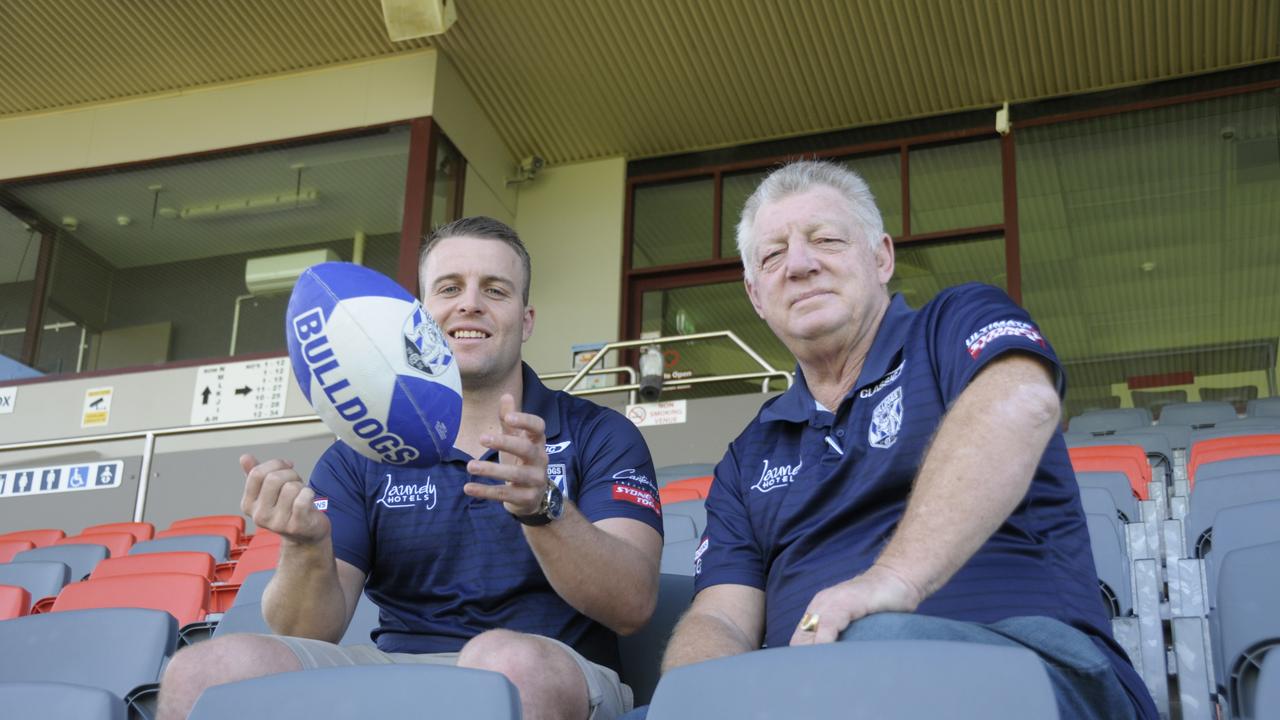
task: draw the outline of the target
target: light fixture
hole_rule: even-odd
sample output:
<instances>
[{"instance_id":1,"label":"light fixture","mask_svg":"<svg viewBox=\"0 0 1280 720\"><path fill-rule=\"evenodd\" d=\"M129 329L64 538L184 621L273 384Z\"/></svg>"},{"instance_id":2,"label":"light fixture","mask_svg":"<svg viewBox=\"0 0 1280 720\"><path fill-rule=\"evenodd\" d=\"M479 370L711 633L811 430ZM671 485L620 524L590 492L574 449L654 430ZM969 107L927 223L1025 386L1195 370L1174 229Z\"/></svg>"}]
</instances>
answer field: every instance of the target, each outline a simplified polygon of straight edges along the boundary
<instances>
[{"instance_id":1,"label":"light fixture","mask_svg":"<svg viewBox=\"0 0 1280 720\"><path fill-rule=\"evenodd\" d=\"M305 189L295 192L289 192L263 196L224 201L205 205L185 207L177 212L177 218L184 220L201 220L264 214L315 206L318 202L318 191L314 189Z\"/></svg>"}]
</instances>

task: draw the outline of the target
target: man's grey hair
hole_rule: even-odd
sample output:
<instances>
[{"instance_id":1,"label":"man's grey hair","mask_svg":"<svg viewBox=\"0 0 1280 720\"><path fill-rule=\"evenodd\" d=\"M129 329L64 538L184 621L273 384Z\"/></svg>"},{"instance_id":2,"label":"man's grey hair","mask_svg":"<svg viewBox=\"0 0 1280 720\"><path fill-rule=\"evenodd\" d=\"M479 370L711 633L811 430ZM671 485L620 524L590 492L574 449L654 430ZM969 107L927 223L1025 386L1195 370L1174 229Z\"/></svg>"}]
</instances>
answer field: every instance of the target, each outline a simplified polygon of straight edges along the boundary
<instances>
[{"instance_id":1,"label":"man's grey hair","mask_svg":"<svg viewBox=\"0 0 1280 720\"><path fill-rule=\"evenodd\" d=\"M755 277L755 248L758 241L753 232L756 215L763 205L803 192L820 185L830 187L846 199L856 225L862 229L866 241L872 249L876 248L884 231L882 218L868 185L857 173L840 164L826 161L797 161L785 165L765 178L746 202L736 231L736 240L747 280L752 282Z\"/></svg>"}]
</instances>

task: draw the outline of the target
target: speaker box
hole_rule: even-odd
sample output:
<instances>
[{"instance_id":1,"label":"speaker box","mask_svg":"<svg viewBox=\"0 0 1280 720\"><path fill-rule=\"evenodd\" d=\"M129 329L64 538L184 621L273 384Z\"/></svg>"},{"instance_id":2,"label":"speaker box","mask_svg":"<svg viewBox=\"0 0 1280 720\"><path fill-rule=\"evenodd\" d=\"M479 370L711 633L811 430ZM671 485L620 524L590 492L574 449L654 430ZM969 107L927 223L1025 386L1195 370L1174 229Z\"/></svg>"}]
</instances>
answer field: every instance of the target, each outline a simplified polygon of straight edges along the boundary
<instances>
[{"instance_id":1,"label":"speaker box","mask_svg":"<svg viewBox=\"0 0 1280 720\"><path fill-rule=\"evenodd\" d=\"M404 41L444 33L456 21L456 13L453 0L382 0L383 14L389 37L394 42Z\"/></svg>"}]
</instances>

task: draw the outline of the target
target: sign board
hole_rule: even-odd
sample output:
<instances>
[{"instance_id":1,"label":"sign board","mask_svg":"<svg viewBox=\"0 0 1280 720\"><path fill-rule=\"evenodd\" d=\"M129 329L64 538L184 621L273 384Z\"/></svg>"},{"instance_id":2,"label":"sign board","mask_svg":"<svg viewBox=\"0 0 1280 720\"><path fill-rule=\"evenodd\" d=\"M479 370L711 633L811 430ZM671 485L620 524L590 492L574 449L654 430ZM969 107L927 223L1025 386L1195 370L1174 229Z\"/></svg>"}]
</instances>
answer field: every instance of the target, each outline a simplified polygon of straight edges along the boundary
<instances>
[{"instance_id":1,"label":"sign board","mask_svg":"<svg viewBox=\"0 0 1280 720\"><path fill-rule=\"evenodd\" d=\"M81 427L85 428L106 426L109 421L109 415L113 392L113 387L86 389L83 405Z\"/></svg>"},{"instance_id":2,"label":"sign board","mask_svg":"<svg viewBox=\"0 0 1280 720\"><path fill-rule=\"evenodd\" d=\"M288 358L274 358L262 360L202 366L197 370L192 402L191 425L234 422L282 417L285 409L285 401L289 380Z\"/></svg>"},{"instance_id":3,"label":"sign board","mask_svg":"<svg viewBox=\"0 0 1280 720\"><path fill-rule=\"evenodd\" d=\"M575 371L579 370L592 361L600 350L606 343L600 342L587 344L577 344L572 346L571 368ZM575 388L579 390L599 388L616 384L613 375L586 375ZM608 358L595 365L593 369L598 370L608 367Z\"/></svg>"},{"instance_id":4,"label":"sign board","mask_svg":"<svg viewBox=\"0 0 1280 720\"><path fill-rule=\"evenodd\" d=\"M0 470L0 499L6 499L46 494L115 488L121 486L124 462L118 461L92 462L64 465Z\"/></svg>"},{"instance_id":5,"label":"sign board","mask_svg":"<svg viewBox=\"0 0 1280 720\"><path fill-rule=\"evenodd\" d=\"M638 427L679 424L687 423L687 400L676 400L651 403L626 405L624 414Z\"/></svg>"},{"instance_id":6,"label":"sign board","mask_svg":"<svg viewBox=\"0 0 1280 720\"><path fill-rule=\"evenodd\" d=\"M8 414L13 412L15 408L16 402L17 387L10 387L6 388L0 388L0 414Z\"/></svg>"}]
</instances>

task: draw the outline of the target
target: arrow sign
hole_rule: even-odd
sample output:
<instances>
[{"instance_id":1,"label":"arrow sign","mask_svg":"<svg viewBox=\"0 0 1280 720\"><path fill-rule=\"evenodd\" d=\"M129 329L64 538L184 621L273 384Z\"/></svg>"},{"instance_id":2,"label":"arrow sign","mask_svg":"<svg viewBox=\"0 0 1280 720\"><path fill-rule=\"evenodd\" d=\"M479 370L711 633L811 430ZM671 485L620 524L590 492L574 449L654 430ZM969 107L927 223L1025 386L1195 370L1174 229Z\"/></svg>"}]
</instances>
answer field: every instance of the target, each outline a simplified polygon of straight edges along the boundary
<instances>
[{"instance_id":1,"label":"arrow sign","mask_svg":"<svg viewBox=\"0 0 1280 720\"><path fill-rule=\"evenodd\" d=\"M207 385L201 393L202 399L202 404L207 405L211 394L211 390Z\"/></svg>"},{"instance_id":2,"label":"arrow sign","mask_svg":"<svg viewBox=\"0 0 1280 720\"><path fill-rule=\"evenodd\" d=\"M236 388L233 392L237 395L247 395L251 393L253 389L247 385L240 388Z\"/></svg>"}]
</instances>

